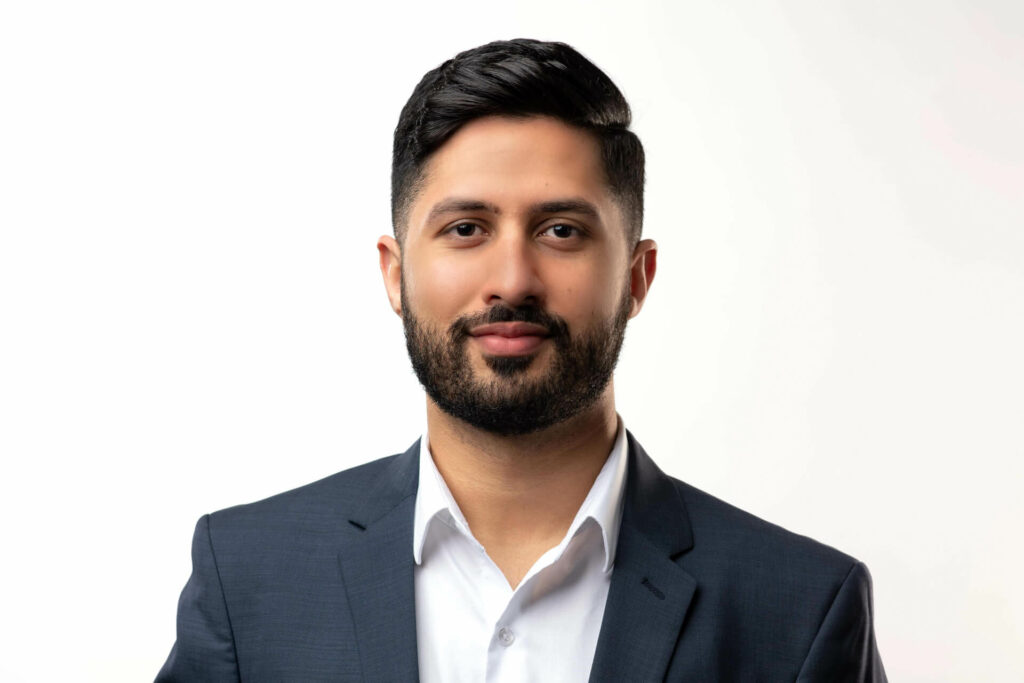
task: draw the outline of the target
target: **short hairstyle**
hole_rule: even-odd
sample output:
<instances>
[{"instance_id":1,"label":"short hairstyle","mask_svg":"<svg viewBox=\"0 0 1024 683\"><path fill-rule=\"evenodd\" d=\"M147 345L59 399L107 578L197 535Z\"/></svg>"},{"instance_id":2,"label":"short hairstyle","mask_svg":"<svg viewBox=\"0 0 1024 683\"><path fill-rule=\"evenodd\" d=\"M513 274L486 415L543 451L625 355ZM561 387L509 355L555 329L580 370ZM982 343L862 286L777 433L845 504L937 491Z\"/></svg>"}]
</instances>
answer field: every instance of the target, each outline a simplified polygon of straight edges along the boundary
<instances>
[{"instance_id":1,"label":"short hairstyle","mask_svg":"<svg viewBox=\"0 0 1024 683\"><path fill-rule=\"evenodd\" d=\"M460 53L424 75L403 108L394 134L391 205L394 233L400 241L404 239L412 203L423 181L424 168L428 160L460 127L477 118L492 115L519 117L546 115L591 133L598 143L608 187L622 209L630 247L639 241L642 228L645 154L639 138L630 130L631 110L623 94L603 71L567 44L526 39L492 42Z\"/></svg>"}]
</instances>

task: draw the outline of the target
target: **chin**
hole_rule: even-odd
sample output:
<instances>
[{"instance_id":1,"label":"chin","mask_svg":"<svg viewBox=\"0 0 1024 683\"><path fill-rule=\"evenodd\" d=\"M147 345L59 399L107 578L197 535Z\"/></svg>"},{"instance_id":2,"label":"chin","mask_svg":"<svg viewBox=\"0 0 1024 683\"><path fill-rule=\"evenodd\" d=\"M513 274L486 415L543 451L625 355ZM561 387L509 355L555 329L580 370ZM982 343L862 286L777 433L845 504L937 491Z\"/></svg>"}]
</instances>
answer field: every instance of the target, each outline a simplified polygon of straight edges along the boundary
<instances>
[{"instance_id":1,"label":"chin","mask_svg":"<svg viewBox=\"0 0 1024 683\"><path fill-rule=\"evenodd\" d=\"M533 364L539 354L535 354L508 356L484 356L483 358L486 365L492 372L500 376L509 377L521 376L527 372Z\"/></svg>"}]
</instances>

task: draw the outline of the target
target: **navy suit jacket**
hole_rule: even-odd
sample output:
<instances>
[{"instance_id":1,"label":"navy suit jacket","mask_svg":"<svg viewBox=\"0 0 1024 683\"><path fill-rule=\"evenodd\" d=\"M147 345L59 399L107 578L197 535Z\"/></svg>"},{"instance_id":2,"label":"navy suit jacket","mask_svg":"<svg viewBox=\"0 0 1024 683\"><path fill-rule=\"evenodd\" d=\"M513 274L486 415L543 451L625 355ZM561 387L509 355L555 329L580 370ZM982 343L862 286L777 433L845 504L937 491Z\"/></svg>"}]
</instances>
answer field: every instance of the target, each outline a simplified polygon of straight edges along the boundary
<instances>
[{"instance_id":1,"label":"navy suit jacket","mask_svg":"<svg viewBox=\"0 0 1024 683\"><path fill-rule=\"evenodd\" d=\"M193 543L193 571L179 601L176 642L156 681L416 681L417 661L412 542L419 450L418 440L408 451L351 469L270 499L213 513L198 520ZM628 470L622 522L608 597L590 677L592 681L886 681L873 634L871 582L866 566L838 551L758 519L661 472L630 434Z\"/></svg>"}]
</instances>

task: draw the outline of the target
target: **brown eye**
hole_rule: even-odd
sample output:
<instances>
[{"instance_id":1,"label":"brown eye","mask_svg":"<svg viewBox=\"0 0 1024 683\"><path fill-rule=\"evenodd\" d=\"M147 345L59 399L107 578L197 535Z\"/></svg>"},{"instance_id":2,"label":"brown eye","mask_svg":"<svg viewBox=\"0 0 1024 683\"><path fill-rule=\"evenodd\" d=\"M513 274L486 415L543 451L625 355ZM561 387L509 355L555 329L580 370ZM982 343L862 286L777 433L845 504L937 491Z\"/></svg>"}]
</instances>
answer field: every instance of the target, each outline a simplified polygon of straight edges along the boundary
<instances>
[{"instance_id":1,"label":"brown eye","mask_svg":"<svg viewBox=\"0 0 1024 683\"><path fill-rule=\"evenodd\" d=\"M473 236L477 228L476 224L466 223L455 225L452 232L461 237L469 237Z\"/></svg>"},{"instance_id":2,"label":"brown eye","mask_svg":"<svg viewBox=\"0 0 1024 683\"><path fill-rule=\"evenodd\" d=\"M556 224L547 228L542 234L547 234L561 240L566 240L580 235L580 230L574 226L567 224Z\"/></svg>"}]
</instances>

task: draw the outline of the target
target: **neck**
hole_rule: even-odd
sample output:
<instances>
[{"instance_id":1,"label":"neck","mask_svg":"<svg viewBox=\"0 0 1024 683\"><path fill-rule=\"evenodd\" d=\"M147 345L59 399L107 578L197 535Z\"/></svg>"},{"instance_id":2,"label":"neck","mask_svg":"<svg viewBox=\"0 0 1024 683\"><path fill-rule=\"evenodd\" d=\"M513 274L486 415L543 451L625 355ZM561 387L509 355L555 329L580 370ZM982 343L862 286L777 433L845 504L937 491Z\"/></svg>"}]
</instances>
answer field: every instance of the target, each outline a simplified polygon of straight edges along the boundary
<instances>
[{"instance_id":1,"label":"neck","mask_svg":"<svg viewBox=\"0 0 1024 683\"><path fill-rule=\"evenodd\" d=\"M428 399L427 419L431 454L436 465L475 536L514 588L539 556L562 540L606 460L614 443L618 423L614 406L613 389L610 383L604 394L591 408L566 421L535 433L517 436L503 436L477 429L445 413Z\"/></svg>"}]
</instances>

